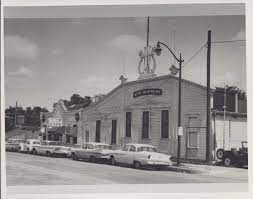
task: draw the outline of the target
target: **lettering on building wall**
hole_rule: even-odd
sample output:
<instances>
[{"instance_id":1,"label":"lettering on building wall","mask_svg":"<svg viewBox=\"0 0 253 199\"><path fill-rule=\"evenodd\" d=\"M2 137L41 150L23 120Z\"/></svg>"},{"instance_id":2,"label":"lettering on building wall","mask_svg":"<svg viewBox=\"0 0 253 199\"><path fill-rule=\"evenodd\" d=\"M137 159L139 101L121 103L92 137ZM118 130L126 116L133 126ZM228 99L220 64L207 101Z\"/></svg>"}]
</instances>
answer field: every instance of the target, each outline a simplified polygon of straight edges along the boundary
<instances>
[{"instance_id":1,"label":"lettering on building wall","mask_svg":"<svg viewBox=\"0 0 253 199\"><path fill-rule=\"evenodd\" d=\"M137 97L144 95L162 95L162 89L143 89L141 90L140 90L133 92L133 96L134 98Z\"/></svg>"}]
</instances>

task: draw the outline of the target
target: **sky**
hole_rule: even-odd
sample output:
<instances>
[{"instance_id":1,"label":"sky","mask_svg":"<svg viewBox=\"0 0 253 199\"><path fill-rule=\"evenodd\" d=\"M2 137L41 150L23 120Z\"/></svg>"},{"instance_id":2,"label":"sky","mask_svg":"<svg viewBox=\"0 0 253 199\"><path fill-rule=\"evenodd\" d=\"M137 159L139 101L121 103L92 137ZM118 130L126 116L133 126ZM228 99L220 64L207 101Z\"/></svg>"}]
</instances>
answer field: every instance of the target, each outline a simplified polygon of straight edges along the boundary
<instances>
[{"instance_id":1,"label":"sky","mask_svg":"<svg viewBox=\"0 0 253 199\"><path fill-rule=\"evenodd\" d=\"M138 76L138 63L140 59L138 53L146 44L147 19L143 17L139 18L129 17L127 18L66 18L58 19L54 18L32 19L5 19L4 25L5 53L5 106L15 106L16 101L24 107L31 106L38 106L45 107L51 110L54 103L61 99L69 99L74 92L84 96L92 96L100 93L105 94L120 84L119 77L123 74L130 81L136 80ZM167 44L178 56L180 52L186 64L182 70L182 77L199 84L206 85L206 48L203 48L189 63L188 61L197 50L207 42L207 30L212 30L212 41L245 40L245 16L194 16L190 17L150 17L150 45L155 46L158 40ZM230 85L246 90L246 47L245 42L233 42L229 43L213 43L211 49L211 87ZM156 57L157 67L155 72L157 76L170 74L169 67L173 64L177 64L167 50L163 49L161 56Z\"/></svg>"}]
</instances>

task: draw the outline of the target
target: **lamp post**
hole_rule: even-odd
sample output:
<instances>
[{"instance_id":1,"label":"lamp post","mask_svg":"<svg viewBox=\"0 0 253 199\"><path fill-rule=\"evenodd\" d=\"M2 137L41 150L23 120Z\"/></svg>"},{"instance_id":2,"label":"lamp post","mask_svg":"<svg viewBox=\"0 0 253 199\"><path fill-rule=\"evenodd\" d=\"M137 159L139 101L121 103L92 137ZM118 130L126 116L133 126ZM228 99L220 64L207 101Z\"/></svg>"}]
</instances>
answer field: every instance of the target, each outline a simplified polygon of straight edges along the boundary
<instances>
[{"instance_id":1,"label":"lamp post","mask_svg":"<svg viewBox=\"0 0 253 199\"><path fill-rule=\"evenodd\" d=\"M182 60L182 57L180 52L179 58L175 55L171 49L165 44L159 41L158 40L157 45L153 50L156 54L158 56L160 56L162 50L160 45L162 45L167 48L172 55L173 55L174 59L178 62L179 66L179 68L178 68L174 65L171 66L169 70L170 70L172 75L176 75L179 71L179 85L178 102L178 141L177 158L177 165L181 164L180 163L180 156L181 138L182 133L181 120L181 89L182 71L182 62L183 64L184 60Z\"/></svg>"}]
</instances>

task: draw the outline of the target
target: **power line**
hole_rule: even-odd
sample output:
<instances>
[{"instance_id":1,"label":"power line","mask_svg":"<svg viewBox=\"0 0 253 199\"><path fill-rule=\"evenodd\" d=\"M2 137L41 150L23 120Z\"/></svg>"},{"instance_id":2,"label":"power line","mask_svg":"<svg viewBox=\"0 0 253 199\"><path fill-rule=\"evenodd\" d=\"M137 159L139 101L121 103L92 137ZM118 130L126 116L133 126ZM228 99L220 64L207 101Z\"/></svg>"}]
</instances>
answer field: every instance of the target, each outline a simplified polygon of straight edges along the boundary
<instances>
[{"instance_id":1,"label":"power line","mask_svg":"<svg viewBox=\"0 0 253 199\"><path fill-rule=\"evenodd\" d=\"M197 56L198 53L205 47L206 47L207 44L206 43L198 49L188 60L182 67L186 66L195 56Z\"/></svg>"},{"instance_id":2,"label":"power line","mask_svg":"<svg viewBox=\"0 0 253 199\"><path fill-rule=\"evenodd\" d=\"M247 40L225 40L221 41L214 41L210 43L215 43L213 44L218 43L225 43L238 42L244 42Z\"/></svg>"}]
</instances>

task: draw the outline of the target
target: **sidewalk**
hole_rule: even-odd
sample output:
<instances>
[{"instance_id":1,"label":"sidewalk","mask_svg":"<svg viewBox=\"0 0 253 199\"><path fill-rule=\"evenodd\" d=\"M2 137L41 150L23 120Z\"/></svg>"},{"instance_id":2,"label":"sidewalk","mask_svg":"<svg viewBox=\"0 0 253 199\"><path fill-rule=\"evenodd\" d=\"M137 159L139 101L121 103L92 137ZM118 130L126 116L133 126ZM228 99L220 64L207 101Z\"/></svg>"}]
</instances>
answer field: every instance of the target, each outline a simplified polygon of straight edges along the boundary
<instances>
[{"instance_id":1,"label":"sidewalk","mask_svg":"<svg viewBox=\"0 0 253 199\"><path fill-rule=\"evenodd\" d=\"M239 175L242 173L247 173L248 171L249 170L245 168L227 167L215 165L210 165L194 164L186 163L182 163L178 166L175 164L169 167L168 171L182 172L186 173L199 174L212 175L230 173L238 173Z\"/></svg>"}]
</instances>

